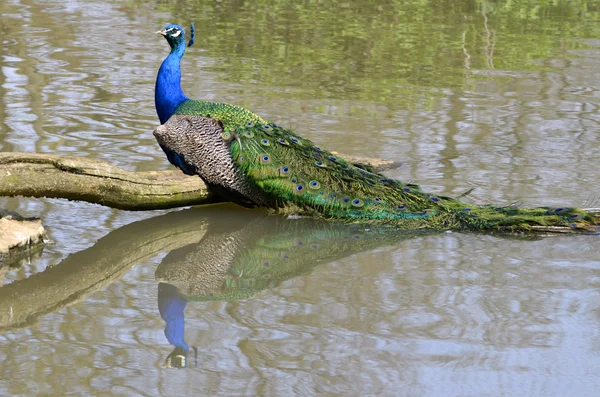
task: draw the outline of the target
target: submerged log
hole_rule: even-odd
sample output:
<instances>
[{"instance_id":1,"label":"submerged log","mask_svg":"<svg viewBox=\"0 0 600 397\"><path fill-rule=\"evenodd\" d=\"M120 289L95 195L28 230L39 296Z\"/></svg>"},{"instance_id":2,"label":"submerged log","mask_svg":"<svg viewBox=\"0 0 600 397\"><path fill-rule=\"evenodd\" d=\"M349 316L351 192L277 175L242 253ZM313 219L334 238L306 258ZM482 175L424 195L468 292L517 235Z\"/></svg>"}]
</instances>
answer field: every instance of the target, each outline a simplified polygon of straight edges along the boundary
<instances>
[{"instance_id":1,"label":"submerged log","mask_svg":"<svg viewBox=\"0 0 600 397\"><path fill-rule=\"evenodd\" d=\"M5 153L0 153L0 196L18 196L60 198L89 202L123 210L147 210L164 209L221 202L220 198L210 192L199 177L186 175L178 170L142 172L127 171L104 161L89 158L29 153ZM378 159L360 158L344 156L348 161L373 167L380 172L399 167L400 163Z\"/></svg>"}]
</instances>

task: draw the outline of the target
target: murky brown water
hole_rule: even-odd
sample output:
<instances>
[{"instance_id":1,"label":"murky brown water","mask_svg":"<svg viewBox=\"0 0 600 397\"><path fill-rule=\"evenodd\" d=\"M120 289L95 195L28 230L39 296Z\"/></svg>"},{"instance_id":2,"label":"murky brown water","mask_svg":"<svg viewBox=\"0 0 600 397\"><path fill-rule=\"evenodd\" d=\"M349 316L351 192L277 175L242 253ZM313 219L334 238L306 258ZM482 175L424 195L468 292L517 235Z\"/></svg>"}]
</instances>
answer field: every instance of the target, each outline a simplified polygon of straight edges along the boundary
<instances>
[{"instance_id":1,"label":"murky brown water","mask_svg":"<svg viewBox=\"0 0 600 397\"><path fill-rule=\"evenodd\" d=\"M265 219L262 213L226 205L167 212L128 213L83 203L18 198L0 200L0 207L43 218L53 242L34 263L5 274L0 293L0 395L165 395L596 396L600 381L600 241L597 236L563 237L524 240L460 233L391 236L310 222ZM197 44L184 56L184 86L189 97L224 101L245 106L326 146L350 154L375 156L405 162L392 176L421 183L427 189L452 195L475 187L472 198L480 202L587 206L597 203L600 193L598 162L600 155L600 5L589 1L528 2L446 1L247 2L77 1L6 0L0 3L0 150L71 154L105 159L131 170L167 169L168 164L150 133L157 123L153 102L154 77L168 46L152 33L168 22L197 23ZM191 347L186 369L161 368L171 350L157 306L174 298L185 301L185 342Z\"/></svg>"}]
</instances>

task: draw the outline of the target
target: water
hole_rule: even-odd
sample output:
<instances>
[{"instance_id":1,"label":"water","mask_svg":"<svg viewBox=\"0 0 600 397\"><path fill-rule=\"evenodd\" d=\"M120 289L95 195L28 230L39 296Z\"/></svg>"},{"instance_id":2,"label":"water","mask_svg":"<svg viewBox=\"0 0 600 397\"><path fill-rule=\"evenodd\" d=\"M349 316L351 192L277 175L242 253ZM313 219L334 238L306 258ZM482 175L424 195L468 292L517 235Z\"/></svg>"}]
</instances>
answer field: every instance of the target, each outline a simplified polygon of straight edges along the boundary
<instances>
[{"instance_id":1,"label":"water","mask_svg":"<svg viewBox=\"0 0 600 397\"><path fill-rule=\"evenodd\" d=\"M328 230L319 223L265 219L263 213L224 205L182 210L132 213L64 200L0 199L0 207L43 218L52 242L40 259L16 271L6 272L0 292L0 395L215 395L596 396L600 380L596 370L600 364L600 244L595 236L561 236L530 240L461 233L383 236L357 229ZM280 124L293 127L328 148L350 154L374 156L404 162L391 176L419 183L428 190L455 196L475 186L470 199L485 203L536 205L594 205L600 196L598 172L600 117L600 6L592 1L527 2L445 1L247 2L69 1L8 0L0 3L0 150L66 154L99 158L136 171L169 168L151 133L157 122L153 106L153 78L168 48L163 39L152 34L168 22L196 23L198 38L183 60L183 84L189 97L240 104ZM158 304L173 304L169 313L185 323L184 341L190 346L186 369L162 368L174 347L166 338ZM191 299L182 311L182 298Z\"/></svg>"}]
</instances>

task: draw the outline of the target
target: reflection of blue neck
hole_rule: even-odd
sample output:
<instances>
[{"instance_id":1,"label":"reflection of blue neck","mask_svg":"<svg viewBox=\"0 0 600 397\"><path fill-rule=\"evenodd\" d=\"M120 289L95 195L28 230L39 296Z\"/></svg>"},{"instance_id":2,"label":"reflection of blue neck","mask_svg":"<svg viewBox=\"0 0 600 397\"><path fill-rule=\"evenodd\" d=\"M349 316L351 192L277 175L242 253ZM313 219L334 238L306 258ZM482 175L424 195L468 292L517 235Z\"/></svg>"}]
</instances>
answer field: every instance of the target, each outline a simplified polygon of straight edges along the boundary
<instances>
[{"instance_id":1,"label":"reflection of blue neck","mask_svg":"<svg viewBox=\"0 0 600 397\"><path fill-rule=\"evenodd\" d=\"M182 297L177 288L169 284L163 283L159 283L158 290L158 306L160 314L166 324L165 329L165 335L170 344L183 348L187 353L190 349L184 339L184 321L185 319L184 312L187 302Z\"/></svg>"},{"instance_id":2,"label":"reflection of blue neck","mask_svg":"<svg viewBox=\"0 0 600 397\"><path fill-rule=\"evenodd\" d=\"M158 73L155 86L155 106L161 124L164 124L173 114L178 106L183 102L188 99L184 94L181 88L181 76L180 61L184 54L186 46L183 39L170 53L163 62Z\"/></svg>"}]
</instances>

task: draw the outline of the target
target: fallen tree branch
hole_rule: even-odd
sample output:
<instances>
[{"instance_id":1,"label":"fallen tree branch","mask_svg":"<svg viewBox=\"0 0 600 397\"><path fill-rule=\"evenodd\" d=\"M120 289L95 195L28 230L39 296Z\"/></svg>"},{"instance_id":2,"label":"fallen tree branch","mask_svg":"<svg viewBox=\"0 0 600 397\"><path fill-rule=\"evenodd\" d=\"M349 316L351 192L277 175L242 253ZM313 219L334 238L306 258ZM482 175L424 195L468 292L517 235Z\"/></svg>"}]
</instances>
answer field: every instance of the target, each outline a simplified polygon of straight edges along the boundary
<instances>
[{"instance_id":1,"label":"fallen tree branch","mask_svg":"<svg viewBox=\"0 0 600 397\"><path fill-rule=\"evenodd\" d=\"M200 178L193 178L176 171L148 172L134 172L125 170L103 161L88 158L26 153L0 153L0 196L20 196L60 198L90 202L115 208L131 210L146 210L178 207L215 201Z\"/></svg>"},{"instance_id":2,"label":"fallen tree branch","mask_svg":"<svg viewBox=\"0 0 600 397\"><path fill-rule=\"evenodd\" d=\"M1 152L0 157L0 196L18 196L58 198L90 202L114 208L129 210L153 210L214 203L222 200L207 190L206 186L199 177L185 175L178 170L143 172L128 171L104 161L89 158L27 153L13 153ZM371 166L380 171L399 167L399 163L376 159L355 158L344 156L348 161Z\"/></svg>"}]
</instances>

